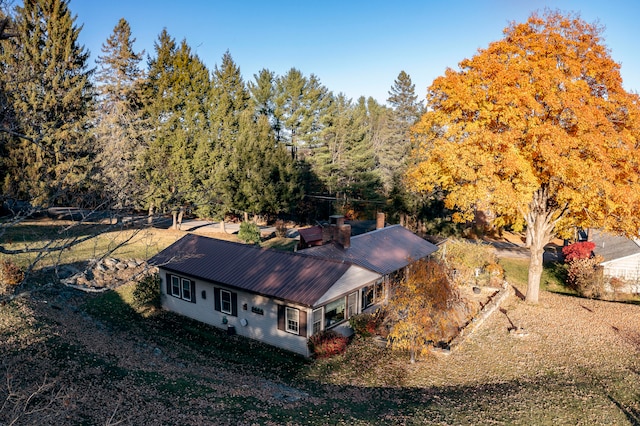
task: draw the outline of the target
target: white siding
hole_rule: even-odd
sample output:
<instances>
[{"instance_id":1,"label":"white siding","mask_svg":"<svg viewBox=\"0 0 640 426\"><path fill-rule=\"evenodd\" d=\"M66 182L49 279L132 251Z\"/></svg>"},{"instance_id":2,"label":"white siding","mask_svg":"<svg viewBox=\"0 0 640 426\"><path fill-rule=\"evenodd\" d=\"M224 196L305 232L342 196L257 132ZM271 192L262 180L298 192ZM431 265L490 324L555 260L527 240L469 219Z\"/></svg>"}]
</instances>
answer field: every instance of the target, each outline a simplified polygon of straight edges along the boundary
<instances>
[{"instance_id":1,"label":"white siding","mask_svg":"<svg viewBox=\"0 0 640 426\"><path fill-rule=\"evenodd\" d=\"M195 304L166 294L167 287L166 282L167 272L161 269L160 274L162 280L161 289L163 308L210 325L226 330L229 325L234 326L237 334L273 345L308 357L307 338L278 329L277 304L274 300L264 297L232 289L227 289L237 294L237 317L231 316L215 310L214 303L214 285L205 281L191 279L195 283ZM307 335L310 336L312 328L310 310L304 307L289 304L285 305L300 310L300 315L307 315ZM253 312L252 307L262 311L263 315ZM242 325L242 319L246 320L246 326ZM227 324L222 323L226 316ZM225 287L216 285L215 287L221 288Z\"/></svg>"},{"instance_id":2,"label":"white siding","mask_svg":"<svg viewBox=\"0 0 640 426\"><path fill-rule=\"evenodd\" d=\"M640 279L640 254L630 256L602 263L605 276L614 277L634 281Z\"/></svg>"}]
</instances>

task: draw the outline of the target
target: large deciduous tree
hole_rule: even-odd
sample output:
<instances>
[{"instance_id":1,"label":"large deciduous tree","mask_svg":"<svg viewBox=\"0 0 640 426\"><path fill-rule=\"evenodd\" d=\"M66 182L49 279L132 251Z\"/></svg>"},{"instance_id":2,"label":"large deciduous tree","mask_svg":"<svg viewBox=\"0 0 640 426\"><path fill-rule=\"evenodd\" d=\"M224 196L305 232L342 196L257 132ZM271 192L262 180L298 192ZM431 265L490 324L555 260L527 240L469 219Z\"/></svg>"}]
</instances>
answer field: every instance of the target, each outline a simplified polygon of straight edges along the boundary
<instances>
[{"instance_id":1,"label":"large deciduous tree","mask_svg":"<svg viewBox=\"0 0 640 426\"><path fill-rule=\"evenodd\" d=\"M504 30L504 38L491 44L471 58L463 60L458 71L449 69L430 86L427 97L428 111L414 129L421 135L420 146L415 152L417 163L408 174L408 182L414 189L428 191L439 188L446 192L446 207L458 209L457 220L472 220L475 211L490 211L495 217L495 224L526 228L526 241L531 253L526 301L538 302L544 247L556 235L561 235L576 226L605 228L629 235L637 235L640 228L640 153L638 149L640 125L639 97L623 90L619 64L613 61L601 37L601 29L573 15L548 10L542 15L534 14L524 23L513 23Z\"/></svg>"}]
</instances>

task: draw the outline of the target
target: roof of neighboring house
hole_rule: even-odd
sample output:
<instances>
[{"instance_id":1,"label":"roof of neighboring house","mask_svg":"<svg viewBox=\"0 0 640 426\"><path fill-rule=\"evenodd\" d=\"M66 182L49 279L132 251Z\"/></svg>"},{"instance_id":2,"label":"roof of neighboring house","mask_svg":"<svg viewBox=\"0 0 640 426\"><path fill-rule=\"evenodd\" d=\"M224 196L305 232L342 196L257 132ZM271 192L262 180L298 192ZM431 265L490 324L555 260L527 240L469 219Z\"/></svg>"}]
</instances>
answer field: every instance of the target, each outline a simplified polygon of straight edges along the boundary
<instances>
[{"instance_id":1,"label":"roof of neighboring house","mask_svg":"<svg viewBox=\"0 0 640 426\"><path fill-rule=\"evenodd\" d=\"M300 251L311 256L354 264L383 275L399 270L408 265L412 262L423 258L437 251L438 247L422 238L400 225L392 225L350 238L350 248L345 249L334 243L313 247Z\"/></svg>"},{"instance_id":2,"label":"roof of neighboring house","mask_svg":"<svg viewBox=\"0 0 640 426\"><path fill-rule=\"evenodd\" d=\"M321 226L311 226L313 227L303 228L298 230L300 236L302 240L308 243L316 241L321 241L323 237L323 231Z\"/></svg>"},{"instance_id":3,"label":"roof of neighboring house","mask_svg":"<svg viewBox=\"0 0 640 426\"><path fill-rule=\"evenodd\" d=\"M380 277L376 273L369 271L361 271L359 267L348 264L310 256L299 253L280 251L190 234L185 236L150 259L150 263L168 270L204 280L267 296L302 304L306 306L312 306L336 284L340 286L363 285Z\"/></svg>"},{"instance_id":4,"label":"roof of neighboring house","mask_svg":"<svg viewBox=\"0 0 640 426\"><path fill-rule=\"evenodd\" d=\"M603 257L604 259L604 263L618 259L638 254L640 253L640 241L607 233L602 231L594 230L591 232L590 239L596 246L594 249L594 253Z\"/></svg>"}]
</instances>

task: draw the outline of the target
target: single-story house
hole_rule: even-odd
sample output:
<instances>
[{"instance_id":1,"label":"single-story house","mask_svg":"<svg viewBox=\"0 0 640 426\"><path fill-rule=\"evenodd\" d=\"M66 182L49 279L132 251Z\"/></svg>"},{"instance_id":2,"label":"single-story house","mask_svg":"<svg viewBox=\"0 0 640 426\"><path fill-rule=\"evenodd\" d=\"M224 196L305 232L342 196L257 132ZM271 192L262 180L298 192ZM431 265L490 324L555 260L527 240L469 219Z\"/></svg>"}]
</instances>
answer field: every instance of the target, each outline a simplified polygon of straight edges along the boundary
<instances>
[{"instance_id":1,"label":"single-story house","mask_svg":"<svg viewBox=\"0 0 640 426\"><path fill-rule=\"evenodd\" d=\"M640 240L627 238L597 230L590 230L589 240L595 244L594 254L602 256L603 260L600 264L603 268L604 276L608 278L618 278L627 284L616 290L620 291L634 293L640 293Z\"/></svg>"},{"instance_id":2,"label":"single-story house","mask_svg":"<svg viewBox=\"0 0 640 426\"><path fill-rule=\"evenodd\" d=\"M382 291L385 276L408 265L411 259L418 260L436 251L437 247L401 227L390 227L372 231L378 235L361 240L366 234L353 238L352 248L342 248L350 253L345 259L339 259L333 252L328 254L307 250L295 252L280 251L190 234L185 236L152 258L149 262L159 268L161 280L161 296L163 308L208 324L309 357L306 339L313 334L326 329L332 329L346 335L353 333L348 324L348 317L376 307L384 296ZM328 244L337 250L342 249L333 243ZM397 238L408 238L403 244Z\"/></svg>"}]
</instances>

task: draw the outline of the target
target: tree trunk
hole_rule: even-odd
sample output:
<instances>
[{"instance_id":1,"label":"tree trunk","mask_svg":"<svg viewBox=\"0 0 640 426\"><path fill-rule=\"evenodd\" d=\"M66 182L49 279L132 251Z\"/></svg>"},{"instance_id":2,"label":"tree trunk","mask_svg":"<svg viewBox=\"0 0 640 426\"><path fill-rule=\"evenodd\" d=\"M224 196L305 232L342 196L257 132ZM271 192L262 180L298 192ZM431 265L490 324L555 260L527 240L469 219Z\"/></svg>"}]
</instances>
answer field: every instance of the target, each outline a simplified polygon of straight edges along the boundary
<instances>
[{"instance_id":1,"label":"tree trunk","mask_svg":"<svg viewBox=\"0 0 640 426\"><path fill-rule=\"evenodd\" d=\"M543 269L543 262L544 246L550 242L554 231L556 222L563 216L565 209L558 209L550 206L549 191L548 187L542 187L535 192L532 200L529 205L529 211L525 217L527 223L526 238L526 244L530 251L530 261L528 275L528 280L525 301L534 304L538 303L541 277Z\"/></svg>"},{"instance_id":2,"label":"tree trunk","mask_svg":"<svg viewBox=\"0 0 640 426\"><path fill-rule=\"evenodd\" d=\"M177 210L172 210L172 216L173 220L172 229L178 229L177 222L177 214L178 214Z\"/></svg>"},{"instance_id":3,"label":"tree trunk","mask_svg":"<svg viewBox=\"0 0 640 426\"><path fill-rule=\"evenodd\" d=\"M226 233L225 224L224 218L223 217L220 221L220 230L222 233Z\"/></svg>"},{"instance_id":4,"label":"tree trunk","mask_svg":"<svg viewBox=\"0 0 640 426\"><path fill-rule=\"evenodd\" d=\"M184 206L181 206L179 210L177 221L177 229L181 229L181 225L183 220L183 215L184 217L185 210Z\"/></svg>"},{"instance_id":5,"label":"tree trunk","mask_svg":"<svg viewBox=\"0 0 640 426\"><path fill-rule=\"evenodd\" d=\"M148 213L147 223L150 224L152 224L153 220L154 210L154 204L152 201L149 206Z\"/></svg>"},{"instance_id":6,"label":"tree trunk","mask_svg":"<svg viewBox=\"0 0 640 426\"><path fill-rule=\"evenodd\" d=\"M543 258L544 248L541 249L532 245L530 251L530 261L528 273L528 278L527 289L525 299L528 302L534 304L538 303L539 297L539 291L541 279L541 275L543 270Z\"/></svg>"}]
</instances>

